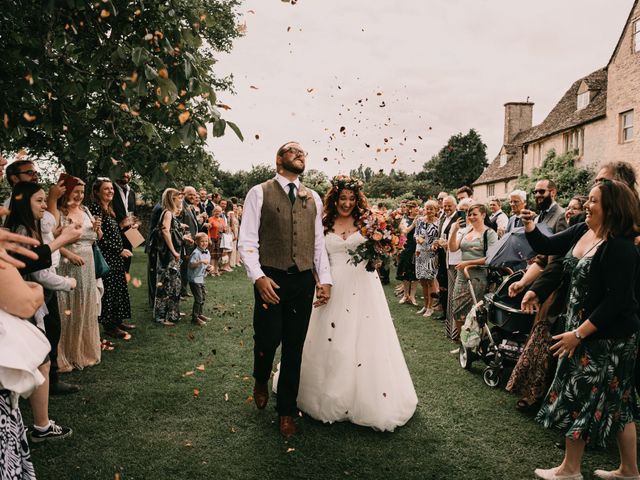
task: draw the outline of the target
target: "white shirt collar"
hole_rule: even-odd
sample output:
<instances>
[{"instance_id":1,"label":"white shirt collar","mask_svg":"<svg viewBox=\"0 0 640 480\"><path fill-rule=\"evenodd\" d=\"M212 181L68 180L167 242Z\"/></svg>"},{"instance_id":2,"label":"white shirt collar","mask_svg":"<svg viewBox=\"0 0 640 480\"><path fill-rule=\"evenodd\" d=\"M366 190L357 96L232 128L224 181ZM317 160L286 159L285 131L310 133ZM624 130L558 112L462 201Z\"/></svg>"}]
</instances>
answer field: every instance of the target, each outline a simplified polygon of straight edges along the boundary
<instances>
[{"instance_id":1,"label":"white shirt collar","mask_svg":"<svg viewBox=\"0 0 640 480\"><path fill-rule=\"evenodd\" d=\"M297 178L293 181L290 180L286 178L278 173L275 178L276 180L287 194L289 190L288 185L290 183L294 183L296 187L296 192L298 191L300 186L300 182L299 178Z\"/></svg>"}]
</instances>

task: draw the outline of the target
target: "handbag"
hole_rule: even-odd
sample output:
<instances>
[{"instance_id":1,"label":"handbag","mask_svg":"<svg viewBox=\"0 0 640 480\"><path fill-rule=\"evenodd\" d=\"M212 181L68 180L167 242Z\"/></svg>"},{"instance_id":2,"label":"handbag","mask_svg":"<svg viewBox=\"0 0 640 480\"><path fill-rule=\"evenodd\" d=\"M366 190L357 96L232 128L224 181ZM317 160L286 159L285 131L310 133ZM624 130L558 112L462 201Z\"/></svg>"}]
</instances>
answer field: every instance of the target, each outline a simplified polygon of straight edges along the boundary
<instances>
[{"instance_id":1,"label":"handbag","mask_svg":"<svg viewBox=\"0 0 640 480\"><path fill-rule=\"evenodd\" d=\"M222 233L221 236L220 244L220 248L225 251L232 251L233 249L233 234L231 233Z\"/></svg>"},{"instance_id":2,"label":"handbag","mask_svg":"<svg viewBox=\"0 0 640 480\"><path fill-rule=\"evenodd\" d=\"M92 245L94 261L95 269L95 278L98 279L102 278L108 274L110 270L110 268L96 242Z\"/></svg>"}]
</instances>

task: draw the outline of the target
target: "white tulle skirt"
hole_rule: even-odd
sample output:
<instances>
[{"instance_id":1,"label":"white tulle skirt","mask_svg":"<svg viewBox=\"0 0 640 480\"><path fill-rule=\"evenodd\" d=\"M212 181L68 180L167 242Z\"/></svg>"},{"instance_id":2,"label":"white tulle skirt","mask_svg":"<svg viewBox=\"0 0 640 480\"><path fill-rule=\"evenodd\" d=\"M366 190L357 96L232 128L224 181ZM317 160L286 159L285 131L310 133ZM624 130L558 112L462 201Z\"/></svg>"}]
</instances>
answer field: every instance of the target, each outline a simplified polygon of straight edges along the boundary
<instances>
[{"instance_id":1,"label":"white tulle skirt","mask_svg":"<svg viewBox=\"0 0 640 480\"><path fill-rule=\"evenodd\" d=\"M384 431L392 431L398 426L404 425L412 416L416 409L417 397L393 323L383 289L376 272L367 272L362 264L357 267L350 265L336 265L332 267L333 286L329 303L313 310L304 347L299 391L297 399L298 408L315 419L326 422L346 421ZM277 377L272 384L277 386Z\"/></svg>"}]
</instances>

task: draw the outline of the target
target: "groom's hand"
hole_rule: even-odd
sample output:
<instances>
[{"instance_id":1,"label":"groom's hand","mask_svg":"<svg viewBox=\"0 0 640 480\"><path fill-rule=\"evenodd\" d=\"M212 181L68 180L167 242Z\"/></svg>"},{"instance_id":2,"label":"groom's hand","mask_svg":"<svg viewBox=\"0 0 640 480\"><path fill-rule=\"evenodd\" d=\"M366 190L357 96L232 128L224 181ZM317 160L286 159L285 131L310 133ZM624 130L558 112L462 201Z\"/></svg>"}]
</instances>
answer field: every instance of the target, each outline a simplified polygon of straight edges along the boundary
<instances>
[{"instance_id":1,"label":"groom's hand","mask_svg":"<svg viewBox=\"0 0 640 480\"><path fill-rule=\"evenodd\" d=\"M266 276L263 276L256 280L255 285L261 297L266 303L271 304L278 304L280 299L274 290L280 288L272 279Z\"/></svg>"}]
</instances>

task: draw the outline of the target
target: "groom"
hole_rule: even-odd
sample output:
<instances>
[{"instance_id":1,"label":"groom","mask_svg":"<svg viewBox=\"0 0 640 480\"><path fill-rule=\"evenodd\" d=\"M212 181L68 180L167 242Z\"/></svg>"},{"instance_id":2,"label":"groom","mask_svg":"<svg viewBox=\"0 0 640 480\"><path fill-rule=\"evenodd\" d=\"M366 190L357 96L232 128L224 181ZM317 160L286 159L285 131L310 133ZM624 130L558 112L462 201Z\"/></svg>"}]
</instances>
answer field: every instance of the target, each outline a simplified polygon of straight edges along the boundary
<instances>
[{"instance_id":1,"label":"groom","mask_svg":"<svg viewBox=\"0 0 640 480\"><path fill-rule=\"evenodd\" d=\"M314 288L317 296L316 306L324 304L329 300L332 282L328 257L325 248L322 220L322 201L316 192L306 189L298 177L305 169L306 153L297 142L288 142L278 149L276 157L277 177L252 188L246 196L239 236L238 249L248 274L254 284L255 301L253 322L254 328L254 399L258 409L264 409L268 401L268 385L276 349L282 343L281 360L276 409L280 418L279 429L286 438L296 434L293 419L297 414L297 398L303 347L313 304Z\"/></svg>"}]
</instances>

